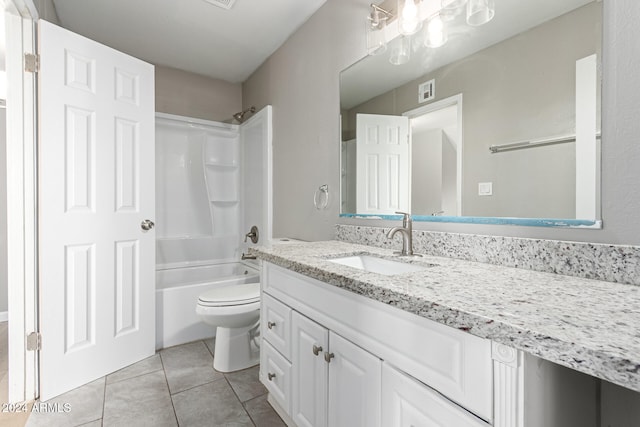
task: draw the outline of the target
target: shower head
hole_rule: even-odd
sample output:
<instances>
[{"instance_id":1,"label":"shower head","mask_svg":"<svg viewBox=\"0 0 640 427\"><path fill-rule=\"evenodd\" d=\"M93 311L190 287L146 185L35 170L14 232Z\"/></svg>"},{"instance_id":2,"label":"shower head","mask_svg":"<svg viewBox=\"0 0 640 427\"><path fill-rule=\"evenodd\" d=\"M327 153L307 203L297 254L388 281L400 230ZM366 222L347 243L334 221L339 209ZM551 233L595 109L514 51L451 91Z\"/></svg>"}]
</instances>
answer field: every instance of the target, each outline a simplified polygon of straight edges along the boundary
<instances>
[{"instance_id":1,"label":"shower head","mask_svg":"<svg viewBox=\"0 0 640 427\"><path fill-rule=\"evenodd\" d=\"M251 107L247 109L240 112L234 114L233 117L236 120L241 123L244 121L244 117L247 112L254 113L255 113L256 109L255 106L251 106Z\"/></svg>"}]
</instances>

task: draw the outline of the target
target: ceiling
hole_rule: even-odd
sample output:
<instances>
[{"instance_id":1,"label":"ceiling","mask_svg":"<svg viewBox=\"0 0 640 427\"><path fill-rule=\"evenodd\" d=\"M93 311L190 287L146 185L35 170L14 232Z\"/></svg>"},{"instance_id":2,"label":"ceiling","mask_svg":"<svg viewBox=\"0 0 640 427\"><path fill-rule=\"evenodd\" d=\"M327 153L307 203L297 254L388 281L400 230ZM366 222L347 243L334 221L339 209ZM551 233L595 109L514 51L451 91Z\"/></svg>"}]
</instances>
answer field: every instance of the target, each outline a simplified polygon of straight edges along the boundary
<instances>
[{"instance_id":1,"label":"ceiling","mask_svg":"<svg viewBox=\"0 0 640 427\"><path fill-rule=\"evenodd\" d=\"M215 6L204 0L53 0L59 18L62 26L77 33L151 63L180 69L234 83L243 82L313 14L324 4L326 0L236 0L230 10Z\"/></svg>"}]
</instances>

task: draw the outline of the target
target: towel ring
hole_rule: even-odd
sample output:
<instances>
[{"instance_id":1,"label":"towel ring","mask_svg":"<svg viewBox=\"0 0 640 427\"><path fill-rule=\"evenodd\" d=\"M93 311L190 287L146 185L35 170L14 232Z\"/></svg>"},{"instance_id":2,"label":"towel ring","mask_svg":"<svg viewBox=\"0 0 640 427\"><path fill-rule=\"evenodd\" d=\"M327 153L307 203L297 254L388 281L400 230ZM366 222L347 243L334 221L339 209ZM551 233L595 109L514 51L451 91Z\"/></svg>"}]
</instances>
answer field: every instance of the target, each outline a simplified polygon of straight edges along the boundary
<instances>
[{"instance_id":1,"label":"towel ring","mask_svg":"<svg viewBox=\"0 0 640 427\"><path fill-rule=\"evenodd\" d=\"M329 198L329 192L328 185L324 184L319 187L315 192L313 201L314 205L317 210L322 210L326 208L328 204Z\"/></svg>"}]
</instances>

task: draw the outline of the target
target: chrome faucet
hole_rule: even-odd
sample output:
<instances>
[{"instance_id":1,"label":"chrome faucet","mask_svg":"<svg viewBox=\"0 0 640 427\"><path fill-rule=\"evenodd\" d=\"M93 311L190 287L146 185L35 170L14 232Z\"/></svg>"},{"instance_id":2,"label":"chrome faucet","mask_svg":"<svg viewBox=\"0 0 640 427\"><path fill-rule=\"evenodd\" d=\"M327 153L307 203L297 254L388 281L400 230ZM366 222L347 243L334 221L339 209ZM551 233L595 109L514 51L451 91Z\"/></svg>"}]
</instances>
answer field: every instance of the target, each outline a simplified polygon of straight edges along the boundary
<instances>
[{"instance_id":1,"label":"chrome faucet","mask_svg":"<svg viewBox=\"0 0 640 427\"><path fill-rule=\"evenodd\" d=\"M403 220L402 227L395 227L389 230L387 234L387 238L393 239L393 238L397 232L401 232L403 239L403 247L400 253L401 256L413 256L412 241L412 221L411 217L409 213L401 212L395 212L403 215Z\"/></svg>"}]
</instances>

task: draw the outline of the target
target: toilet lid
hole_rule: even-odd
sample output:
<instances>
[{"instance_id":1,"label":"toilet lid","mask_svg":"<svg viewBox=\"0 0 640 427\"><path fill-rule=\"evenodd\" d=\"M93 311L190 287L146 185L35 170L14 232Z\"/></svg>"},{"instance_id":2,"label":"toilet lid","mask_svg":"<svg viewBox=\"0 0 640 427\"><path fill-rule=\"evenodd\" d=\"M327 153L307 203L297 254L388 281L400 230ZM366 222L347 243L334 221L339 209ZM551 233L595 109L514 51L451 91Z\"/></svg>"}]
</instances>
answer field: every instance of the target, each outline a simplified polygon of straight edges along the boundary
<instances>
[{"instance_id":1,"label":"toilet lid","mask_svg":"<svg viewBox=\"0 0 640 427\"><path fill-rule=\"evenodd\" d=\"M211 290L204 293L199 296L199 303L208 306L230 306L247 304L260 301L260 282L256 283L252 283L227 286Z\"/></svg>"}]
</instances>

